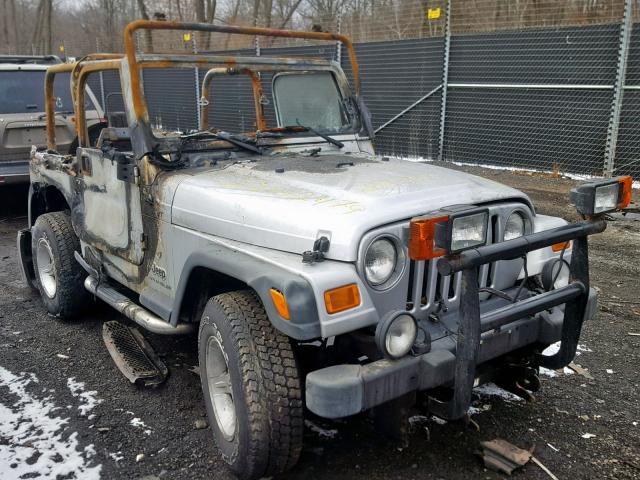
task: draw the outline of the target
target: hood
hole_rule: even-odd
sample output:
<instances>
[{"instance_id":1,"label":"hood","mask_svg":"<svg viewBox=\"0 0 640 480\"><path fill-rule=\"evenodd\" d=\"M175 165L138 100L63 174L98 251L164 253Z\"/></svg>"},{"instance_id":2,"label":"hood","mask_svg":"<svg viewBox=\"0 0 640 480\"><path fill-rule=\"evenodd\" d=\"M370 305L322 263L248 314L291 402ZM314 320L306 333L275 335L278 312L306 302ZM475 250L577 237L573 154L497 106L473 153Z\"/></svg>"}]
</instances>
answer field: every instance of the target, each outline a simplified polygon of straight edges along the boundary
<instances>
[{"instance_id":1,"label":"hood","mask_svg":"<svg viewBox=\"0 0 640 480\"><path fill-rule=\"evenodd\" d=\"M355 262L360 238L372 228L424 214L448 206L459 204L479 204L498 200L519 199L530 205L529 199L522 192L492 181L458 171L423 163L349 155L327 155L323 156L291 156L259 159L254 162L244 162L191 175L177 186L172 207L172 223L202 232L256 245L294 253L311 250L315 239L325 234L331 242L326 258Z\"/></svg>"}]
</instances>

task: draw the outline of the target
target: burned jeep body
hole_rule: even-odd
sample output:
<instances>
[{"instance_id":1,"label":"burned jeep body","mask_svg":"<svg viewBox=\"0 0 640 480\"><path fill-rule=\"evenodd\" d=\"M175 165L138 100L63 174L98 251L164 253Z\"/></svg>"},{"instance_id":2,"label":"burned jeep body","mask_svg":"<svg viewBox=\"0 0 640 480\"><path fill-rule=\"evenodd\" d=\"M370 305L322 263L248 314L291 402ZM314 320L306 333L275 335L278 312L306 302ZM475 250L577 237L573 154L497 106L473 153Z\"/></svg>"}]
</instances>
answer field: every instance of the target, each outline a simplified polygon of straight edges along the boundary
<instances>
[{"instance_id":1,"label":"burned jeep body","mask_svg":"<svg viewBox=\"0 0 640 480\"><path fill-rule=\"evenodd\" d=\"M575 224L537 213L528 197L519 191L467 174L431 165L376 156L372 146L372 129L360 93L357 61L349 39L335 34L137 21L125 29L126 56L89 56L76 65L72 77L80 144L76 156L59 154L51 130L48 150L32 150L29 226L18 237L25 278L38 288L50 314L69 317L83 309L89 291L149 331L159 334L189 333L197 328L203 393L217 446L235 473L244 478L257 478L291 468L301 449L304 406L316 415L336 419L371 409L410 403L424 394L431 412L447 419L463 418L469 407L474 384L500 378L516 389L536 390L538 366L561 368L573 359L583 321L594 316L597 295L589 286L587 236L605 230L603 213L625 207L630 201L631 178L625 177L584 185L571 194L585 220ZM338 65L329 61L285 58L136 54L133 34L140 29L169 29L341 41L351 56L354 90ZM192 132L160 132L151 125L144 95L142 71L173 66L209 69L204 78L200 129ZM90 144L82 109L85 82L91 71L119 70L128 126L104 128L95 146ZM251 79L256 112L255 131L241 134L213 129L207 112L217 101L208 96L208 82L231 74ZM268 125L262 108L272 101L277 125ZM559 352L549 358L540 352L560 340ZM271 76L272 99L265 98L263 82Z\"/></svg>"}]
</instances>

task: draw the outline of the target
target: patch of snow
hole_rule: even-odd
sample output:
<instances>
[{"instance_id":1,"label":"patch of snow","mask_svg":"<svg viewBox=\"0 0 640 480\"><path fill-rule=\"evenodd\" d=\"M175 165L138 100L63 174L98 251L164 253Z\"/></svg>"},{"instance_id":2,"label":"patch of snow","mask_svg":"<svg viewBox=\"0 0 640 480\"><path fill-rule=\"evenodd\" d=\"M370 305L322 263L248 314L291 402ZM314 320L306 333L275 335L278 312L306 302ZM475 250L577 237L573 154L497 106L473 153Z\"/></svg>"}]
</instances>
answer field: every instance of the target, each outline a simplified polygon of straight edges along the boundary
<instances>
[{"instance_id":1,"label":"patch of snow","mask_svg":"<svg viewBox=\"0 0 640 480\"><path fill-rule=\"evenodd\" d=\"M496 384L490 382L479 386L473 389L475 393L482 397L498 397L502 399L507 402L519 402L524 400L520 397L497 386Z\"/></svg>"},{"instance_id":2,"label":"patch of snow","mask_svg":"<svg viewBox=\"0 0 640 480\"><path fill-rule=\"evenodd\" d=\"M409 418L408 420L411 425L426 423L429 419L430 418L424 415L414 415L410 417Z\"/></svg>"},{"instance_id":3,"label":"patch of snow","mask_svg":"<svg viewBox=\"0 0 640 480\"><path fill-rule=\"evenodd\" d=\"M79 398L81 404L78 408L81 416L87 416L87 413L93 409L97 405L103 401L103 400L96 398L97 391L85 391L85 383L76 381L75 377L67 378L67 385L73 396ZM96 418L92 415L89 415L89 419Z\"/></svg>"},{"instance_id":4,"label":"patch of snow","mask_svg":"<svg viewBox=\"0 0 640 480\"><path fill-rule=\"evenodd\" d=\"M439 425L444 425L448 423L447 420L441 418L436 416L431 416L430 419L434 422Z\"/></svg>"},{"instance_id":5,"label":"patch of snow","mask_svg":"<svg viewBox=\"0 0 640 480\"><path fill-rule=\"evenodd\" d=\"M565 367L561 372L542 367L540 367L540 374L550 377L556 377L562 373L566 375L571 375L575 373L571 368ZM548 346L542 353L545 356L550 356L554 355L559 351L560 347L560 341L555 343ZM576 354L578 355L582 352L591 352L592 350L587 347L583 345L578 345Z\"/></svg>"},{"instance_id":6,"label":"patch of snow","mask_svg":"<svg viewBox=\"0 0 640 480\"><path fill-rule=\"evenodd\" d=\"M517 172L540 173L555 174L555 172L548 170L541 170L517 167L509 167L486 164L463 162L448 162L460 166L465 166L478 167L493 170L497 170ZM561 175L563 178L567 178L575 180L583 180L602 179L602 177L584 174L566 173L562 172ZM414 162L433 162L433 159L421 157L407 157L391 156L391 158L399 159ZM632 189L640 189L640 181L636 181L632 182Z\"/></svg>"},{"instance_id":7,"label":"patch of snow","mask_svg":"<svg viewBox=\"0 0 640 480\"><path fill-rule=\"evenodd\" d=\"M588 439L596 437L596 435L591 433L586 433L581 436L581 437L585 439Z\"/></svg>"},{"instance_id":8,"label":"patch of snow","mask_svg":"<svg viewBox=\"0 0 640 480\"><path fill-rule=\"evenodd\" d=\"M121 451L120 451L113 453L109 453L109 457L114 460L114 462L118 463L124 459L124 456Z\"/></svg>"},{"instance_id":9,"label":"patch of snow","mask_svg":"<svg viewBox=\"0 0 640 480\"><path fill-rule=\"evenodd\" d=\"M27 386L39 382L33 374L16 375L0 366L0 388L8 391L11 397L17 397L16 401L10 405L0 404L0 437L4 440L0 445L0 470L3 480L11 480L23 478L76 478L86 480L96 480L100 478L101 465L92 465L91 459L96 455L92 444L82 449L79 444L77 431L69 434L68 424L70 419L52 415L56 408L50 397L36 398L27 391Z\"/></svg>"},{"instance_id":10,"label":"patch of snow","mask_svg":"<svg viewBox=\"0 0 640 480\"><path fill-rule=\"evenodd\" d=\"M542 355L546 356L550 356L554 355L559 351L560 347L560 341L557 342L552 344L547 347L542 353Z\"/></svg>"},{"instance_id":11,"label":"patch of snow","mask_svg":"<svg viewBox=\"0 0 640 480\"><path fill-rule=\"evenodd\" d=\"M143 429L144 433L147 435L151 435L152 431L152 430L147 427L147 426L140 418L134 417L134 418L130 420L130 424L135 427L138 428Z\"/></svg>"},{"instance_id":12,"label":"patch of snow","mask_svg":"<svg viewBox=\"0 0 640 480\"><path fill-rule=\"evenodd\" d=\"M470 406L468 410L468 413L470 416L475 415L491 410L492 406L489 404L484 404L477 407L475 406Z\"/></svg>"},{"instance_id":13,"label":"patch of snow","mask_svg":"<svg viewBox=\"0 0 640 480\"><path fill-rule=\"evenodd\" d=\"M558 376L561 374L567 375L571 375L575 373L574 371L567 367L564 367L562 371L554 370L542 367L540 367L540 374L543 375L553 378Z\"/></svg>"},{"instance_id":14,"label":"patch of snow","mask_svg":"<svg viewBox=\"0 0 640 480\"><path fill-rule=\"evenodd\" d=\"M321 427L315 423L309 420L304 421L306 427L323 438L327 438L332 439L338 435L338 429L326 429Z\"/></svg>"}]
</instances>

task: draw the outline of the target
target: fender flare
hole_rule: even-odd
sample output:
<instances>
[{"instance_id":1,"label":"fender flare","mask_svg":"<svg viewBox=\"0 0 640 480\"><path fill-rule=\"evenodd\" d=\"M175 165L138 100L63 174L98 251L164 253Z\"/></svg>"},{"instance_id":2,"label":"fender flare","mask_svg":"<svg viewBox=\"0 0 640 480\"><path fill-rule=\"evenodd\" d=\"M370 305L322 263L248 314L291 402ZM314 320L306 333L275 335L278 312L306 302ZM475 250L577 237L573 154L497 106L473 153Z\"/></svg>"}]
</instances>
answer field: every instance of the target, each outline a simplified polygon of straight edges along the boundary
<instances>
[{"instance_id":1,"label":"fender flare","mask_svg":"<svg viewBox=\"0 0 640 480\"><path fill-rule=\"evenodd\" d=\"M183 267L178 284L169 322L177 324L187 284L193 270L198 267L206 268L234 278L245 283L258 294L274 327L286 335L297 340L309 340L319 338L321 334L319 317L313 289L304 278L285 269L240 252L232 248L217 244L214 250L193 253L187 259ZM274 305L269 292L272 287L285 294L290 314L290 320L286 320L280 316Z\"/></svg>"}]
</instances>

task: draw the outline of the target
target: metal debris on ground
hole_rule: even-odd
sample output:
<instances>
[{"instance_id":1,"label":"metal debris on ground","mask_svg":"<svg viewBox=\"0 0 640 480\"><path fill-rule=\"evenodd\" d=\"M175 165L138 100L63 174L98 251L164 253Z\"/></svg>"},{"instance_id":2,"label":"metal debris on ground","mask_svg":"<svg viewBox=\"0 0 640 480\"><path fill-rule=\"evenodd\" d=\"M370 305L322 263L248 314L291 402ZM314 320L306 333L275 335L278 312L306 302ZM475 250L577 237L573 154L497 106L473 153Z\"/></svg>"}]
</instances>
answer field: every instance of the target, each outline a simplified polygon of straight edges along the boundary
<instances>
[{"instance_id":1,"label":"metal debris on ground","mask_svg":"<svg viewBox=\"0 0 640 480\"><path fill-rule=\"evenodd\" d=\"M532 457L532 451L521 449L503 439L498 438L490 441L481 442L482 452L482 456L485 466L489 468L497 471L506 473L510 475L514 470L524 465L530 461Z\"/></svg>"},{"instance_id":2,"label":"metal debris on ground","mask_svg":"<svg viewBox=\"0 0 640 480\"><path fill-rule=\"evenodd\" d=\"M572 362L567 366L576 373L588 379L592 380L595 378L589 373L588 369L585 368L580 365L573 362Z\"/></svg>"},{"instance_id":3,"label":"metal debris on ground","mask_svg":"<svg viewBox=\"0 0 640 480\"><path fill-rule=\"evenodd\" d=\"M108 321L103 326L103 340L110 354L116 365L126 378L132 383L143 386L156 386L164 382L168 374L168 369L155 353L150 345L138 330L127 326L117 321Z\"/></svg>"},{"instance_id":4,"label":"metal debris on ground","mask_svg":"<svg viewBox=\"0 0 640 480\"><path fill-rule=\"evenodd\" d=\"M533 455L534 446L529 450L522 449L502 439L498 438L491 441L481 442L482 452L482 456L486 467L501 472L511 475L514 470L523 466L530 461L534 462L541 469L553 480L559 479L538 459ZM548 443L551 448L557 452L557 449Z\"/></svg>"}]
</instances>

